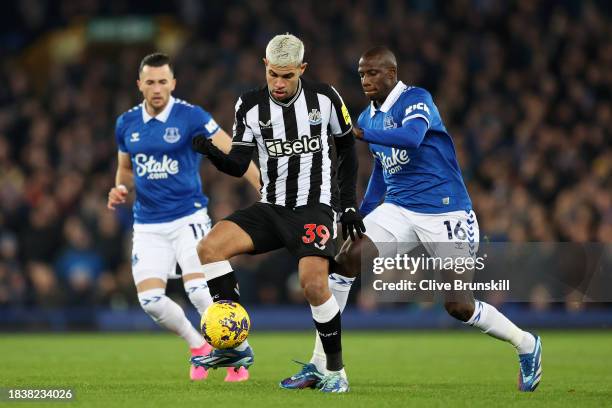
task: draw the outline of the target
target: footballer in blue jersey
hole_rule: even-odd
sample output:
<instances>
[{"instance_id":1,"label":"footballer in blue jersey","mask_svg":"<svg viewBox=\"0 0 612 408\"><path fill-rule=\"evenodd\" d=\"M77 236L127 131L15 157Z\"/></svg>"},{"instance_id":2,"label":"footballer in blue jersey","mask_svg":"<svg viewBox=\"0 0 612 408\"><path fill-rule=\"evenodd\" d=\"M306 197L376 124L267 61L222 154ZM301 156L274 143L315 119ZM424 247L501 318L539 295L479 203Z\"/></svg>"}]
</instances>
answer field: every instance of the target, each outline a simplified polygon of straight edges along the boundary
<instances>
[{"instance_id":1,"label":"footballer in blue jersey","mask_svg":"<svg viewBox=\"0 0 612 408\"><path fill-rule=\"evenodd\" d=\"M376 47L364 53L359 61L358 71L364 93L371 101L358 118L358 125L352 128L357 139L368 143L374 160L374 165L368 187L360 207L366 229L364 237L356 241L347 240L335 259L337 263L330 277L330 287L343 310L351 285L363 265L377 257L395 257L422 245L431 257L459 259L474 258L478 246L479 236L478 223L460 171L452 139L442 120L430 93L422 88L406 85L397 79L397 63L394 54L386 47ZM451 316L494 337L511 343L517 350L519 357L519 391L534 391L541 380L541 341L539 337L517 327L494 307L484 302L475 300L471 291L445 292L445 308ZM316 345L312 361L323 358Z\"/></svg>"},{"instance_id":2,"label":"footballer in blue jersey","mask_svg":"<svg viewBox=\"0 0 612 408\"><path fill-rule=\"evenodd\" d=\"M165 295L167 278L175 274L176 264L180 264L185 290L190 300L201 315L212 302L196 249L197 243L211 229L211 221L207 213L207 198L203 193L199 170L202 156L192 150L192 139L199 134L207 137L223 151L231 150L231 139L205 110L172 96L176 83L169 57L158 52L144 57L140 65L137 85L144 98L142 103L119 116L116 122L115 136L119 151L115 185L109 192L107 205L109 209L126 202L129 191L135 191L132 261L132 271L141 306L158 324L182 337L188 344L192 355L209 354L211 348L197 329L192 326L179 305ZM229 370L225 381L241 381L249 378L246 369L239 370ZM259 189L259 172L252 162L245 176L254 187ZM190 380L204 380L209 373L202 367L190 366Z\"/></svg>"}]
</instances>

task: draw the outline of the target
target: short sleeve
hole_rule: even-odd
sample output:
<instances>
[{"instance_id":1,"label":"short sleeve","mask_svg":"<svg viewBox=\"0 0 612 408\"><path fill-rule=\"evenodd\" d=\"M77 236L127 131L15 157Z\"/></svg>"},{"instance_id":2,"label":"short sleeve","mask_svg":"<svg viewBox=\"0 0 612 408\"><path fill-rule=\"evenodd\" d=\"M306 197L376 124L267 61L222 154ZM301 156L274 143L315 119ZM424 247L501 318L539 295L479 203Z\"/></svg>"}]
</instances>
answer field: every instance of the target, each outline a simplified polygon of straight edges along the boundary
<instances>
[{"instance_id":1,"label":"short sleeve","mask_svg":"<svg viewBox=\"0 0 612 408\"><path fill-rule=\"evenodd\" d=\"M246 119L247 112L245 104L243 102L242 98L239 98L235 106L235 119L233 127L233 131L232 144L234 145L255 146L255 143L253 133L247 122L247 117Z\"/></svg>"},{"instance_id":2,"label":"short sleeve","mask_svg":"<svg viewBox=\"0 0 612 408\"><path fill-rule=\"evenodd\" d=\"M410 94L406 96L404 103L404 110L401 122L403 127L409 121L418 118L424 119L427 124L427 129L429 129L432 121L432 114L434 111L434 106L432 97L430 93L423 89L419 88L408 92L410 92Z\"/></svg>"},{"instance_id":3,"label":"short sleeve","mask_svg":"<svg viewBox=\"0 0 612 408\"><path fill-rule=\"evenodd\" d=\"M328 96L331 101L330 126L332 134L337 137L343 136L350 132L352 127L351 118L347 108L338 92L334 88L330 86L331 91L330 91Z\"/></svg>"},{"instance_id":4,"label":"short sleeve","mask_svg":"<svg viewBox=\"0 0 612 408\"><path fill-rule=\"evenodd\" d=\"M119 152L127 153L128 151L125 144L124 131L124 119L123 115L122 115L117 118L115 128L115 137Z\"/></svg>"},{"instance_id":5,"label":"short sleeve","mask_svg":"<svg viewBox=\"0 0 612 408\"><path fill-rule=\"evenodd\" d=\"M199 134L204 134L208 138L212 137L220 128L220 127L209 112L198 106L195 106L192 111L191 118L193 125L194 130L190 136L193 137Z\"/></svg>"}]
</instances>

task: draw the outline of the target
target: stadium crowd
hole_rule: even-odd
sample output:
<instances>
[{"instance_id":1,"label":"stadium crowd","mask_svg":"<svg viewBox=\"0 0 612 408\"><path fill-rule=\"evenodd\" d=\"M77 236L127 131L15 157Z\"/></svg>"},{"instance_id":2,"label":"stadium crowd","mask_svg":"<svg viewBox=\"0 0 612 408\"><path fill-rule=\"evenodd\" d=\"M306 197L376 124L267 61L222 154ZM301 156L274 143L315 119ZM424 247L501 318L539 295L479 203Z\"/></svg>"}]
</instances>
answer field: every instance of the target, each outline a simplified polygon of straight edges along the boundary
<instances>
[{"instance_id":1,"label":"stadium crowd","mask_svg":"<svg viewBox=\"0 0 612 408\"><path fill-rule=\"evenodd\" d=\"M112 213L105 205L116 167L115 118L140 101L135 82L139 60L150 47L141 54L126 46L112 58L90 49L76 62L44 66L44 78L34 77L20 65L23 51L42 34L70 23L73 19L118 13L161 13L173 15L190 35L174 57L178 86L174 96L204 106L227 131L232 127L234 104L241 91L265 83L261 60L266 42L275 34L288 31L301 37L306 44L307 77L333 84L343 96L354 119L367 104L356 71L359 54L372 45L387 44L399 57L399 77L406 83L424 87L431 91L456 145L459 160L479 221L482 240L520 242L539 241L612 242L612 22L609 5L602 1L529 1L505 2L481 0L427 1L358 0L288 2L281 7L273 1L240 2L232 1L206 5L186 0L164 9L110 5L103 1L59 2L62 6L50 13L51 1L22 1L3 37L0 98L0 308L22 306L110 305L117 308L138 304L130 272L131 218L129 206ZM285 252L236 260L245 303L301 302L293 261ZM218 173L209 163L203 165L205 189L211 200L210 213L216 221L257 198L244 182ZM359 198L363 194L371 168L371 157L364 145L359 145Z\"/></svg>"}]
</instances>

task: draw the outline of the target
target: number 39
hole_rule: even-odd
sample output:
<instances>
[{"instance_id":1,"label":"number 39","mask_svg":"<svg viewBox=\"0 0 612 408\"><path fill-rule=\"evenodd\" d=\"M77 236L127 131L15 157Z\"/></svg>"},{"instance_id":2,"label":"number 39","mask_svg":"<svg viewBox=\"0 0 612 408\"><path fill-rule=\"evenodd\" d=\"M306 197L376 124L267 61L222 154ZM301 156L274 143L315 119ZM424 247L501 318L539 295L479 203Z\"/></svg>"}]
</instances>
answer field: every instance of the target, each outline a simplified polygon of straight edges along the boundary
<instances>
[{"instance_id":1,"label":"number 39","mask_svg":"<svg viewBox=\"0 0 612 408\"><path fill-rule=\"evenodd\" d=\"M302 237L302 241L306 244L310 244L315 240L317 236L321 239L319 243L322 246L326 244L330 237L330 233L328 228L324 225L309 224L305 224L304 227L306 231Z\"/></svg>"}]
</instances>

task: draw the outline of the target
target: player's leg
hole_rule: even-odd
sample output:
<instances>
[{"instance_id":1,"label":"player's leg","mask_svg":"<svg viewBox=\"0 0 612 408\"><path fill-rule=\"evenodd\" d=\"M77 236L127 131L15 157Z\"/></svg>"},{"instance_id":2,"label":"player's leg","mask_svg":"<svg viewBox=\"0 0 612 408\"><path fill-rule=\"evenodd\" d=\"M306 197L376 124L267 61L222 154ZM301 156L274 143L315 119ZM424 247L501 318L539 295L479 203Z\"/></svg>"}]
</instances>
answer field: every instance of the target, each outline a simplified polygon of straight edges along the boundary
<instances>
[{"instance_id":1,"label":"player's leg","mask_svg":"<svg viewBox=\"0 0 612 408\"><path fill-rule=\"evenodd\" d=\"M334 260L330 260L330 273L328 279L328 283L330 290L337 302L342 314L346 306L352 285L361 272L362 258L366 263L378 256L378 250L370 238L364 234L363 238L353 241L349 239L344 242L340 251L336 256ZM310 362L313 365L320 371L324 370L326 366L326 356L318 333L315 333L315 344ZM368 231L366 227L366 235Z\"/></svg>"},{"instance_id":2,"label":"player's leg","mask_svg":"<svg viewBox=\"0 0 612 408\"><path fill-rule=\"evenodd\" d=\"M190 301L198 311L199 315L203 315L206 310L212 303L212 299L208 290L208 286L204 275L201 271L201 266L198 257L196 247L199 241L204 235L210 231L210 220L205 210L202 210L182 219L180 223L170 236L177 259L182 271L182 277L185 291ZM190 372L191 379L197 380L206 378L208 374L207 370L203 367L191 365ZM192 357L196 356L207 355L212 351L212 347L208 343L204 343L202 347L190 349Z\"/></svg>"},{"instance_id":3,"label":"player's leg","mask_svg":"<svg viewBox=\"0 0 612 408\"><path fill-rule=\"evenodd\" d=\"M366 230L363 238L355 241L346 240L331 265L331 272L329 280L330 289L338 301L341 311L345 308L350 289L355 279L361 272L363 266L370 265L373 259L378 256L392 256L397 252L397 243L411 238L416 241L416 236L407 237L411 230L407 226L405 219L399 208L393 204L384 203L378 207L364 218L364 223Z\"/></svg>"},{"instance_id":4,"label":"player's leg","mask_svg":"<svg viewBox=\"0 0 612 408\"><path fill-rule=\"evenodd\" d=\"M182 271L182 277L185 291L190 301L198 311L201 316L213 302L206 281L199 259L197 251L198 241L211 231L211 222L205 210L201 210L184 219L173 236L173 246L177 255L177 259Z\"/></svg>"},{"instance_id":5,"label":"player's leg","mask_svg":"<svg viewBox=\"0 0 612 408\"><path fill-rule=\"evenodd\" d=\"M534 391L541 377L541 343L539 337L521 329L500 312L493 306L483 301L474 299L472 291L446 292L445 308L450 315L466 324L477 328L492 337L512 344L519 354L521 365L521 372L519 376L519 388L523 391ZM475 256L478 250L479 234L478 224L474 211L465 212L460 211L434 215L415 214L418 234L430 255L443 258L451 257L455 258L460 257L466 258ZM450 281L458 276L446 276ZM468 274L462 279L471 279ZM460 241L464 245L454 245Z\"/></svg>"},{"instance_id":6,"label":"player's leg","mask_svg":"<svg viewBox=\"0 0 612 408\"><path fill-rule=\"evenodd\" d=\"M341 312L343 312L346 305L351 287L355 280L360 274L362 270L362 265L366 265L371 264L373 259L379 255L378 249L372 240L368 235L366 226L366 232L363 237L354 241L349 239L343 242L341 249L330 264L329 286L339 305ZM369 235L377 236L376 232Z\"/></svg>"},{"instance_id":7,"label":"player's leg","mask_svg":"<svg viewBox=\"0 0 612 408\"><path fill-rule=\"evenodd\" d=\"M225 300L239 302L240 298L238 281L228 260L232 257L243 253L263 252L278 248L282 245L270 232L268 219L271 213L269 206L260 202L248 208L237 211L226 219L216 224L209 233L198 243L197 250L203 273L205 274L210 293L214 302ZM213 368L222 367L247 367L253 363L253 352L247 340L234 349L215 350L207 356L191 359L195 364Z\"/></svg>"},{"instance_id":8,"label":"player's leg","mask_svg":"<svg viewBox=\"0 0 612 408\"><path fill-rule=\"evenodd\" d=\"M325 376L319 385L321 390L331 392L348 392L348 382L342 358L341 331L341 315L339 306L328 285L329 259L317 256L307 256L301 258L298 265L300 282L305 297L310 305L315 326L323 348L326 358Z\"/></svg>"},{"instance_id":9,"label":"player's leg","mask_svg":"<svg viewBox=\"0 0 612 408\"><path fill-rule=\"evenodd\" d=\"M201 334L192 325L186 317L183 309L165 294L166 280L169 273L176 265L176 260L172 246L169 240L162 234L140 231L136 227L134 233L132 260L132 271L138 294L139 301L144 311L159 325L175 333L184 339L191 349L201 348L205 343Z\"/></svg>"},{"instance_id":10,"label":"player's leg","mask_svg":"<svg viewBox=\"0 0 612 408\"><path fill-rule=\"evenodd\" d=\"M240 297L238 281L231 265L229 259L237 255L252 252L254 248L251 238L243 229L233 222L222 220L214 226L210 232L197 244L197 251L201 265L201 270L205 276L213 302L226 301L240 302ZM243 351L249 347L247 340L239 346L239 351Z\"/></svg>"},{"instance_id":11,"label":"player's leg","mask_svg":"<svg viewBox=\"0 0 612 408\"><path fill-rule=\"evenodd\" d=\"M373 259L379 256L395 256L397 249L398 236L403 240L411 240L416 241L416 235L406 235L412 232L397 205L385 204L378 207L364 218L364 223L366 231L362 239L354 241L348 240L344 242L341 249L331 264L331 273L329 277L329 286L331 291L338 303L341 313L344 311L353 282L360 274L364 265L371 265ZM315 333L315 345L310 363L322 371L326 365L326 359L320 337Z\"/></svg>"},{"instance_id":12,"label":"player's leg","mask_svg":"<svg viewBox=\"0 0 612 408\"><path fill-rule=\"evenodd\" d=\"M540 381L542 373L541 360L541 341L540 337L517 327L514 323L493 306L483 301L475 300L471 292L462 296L456 292L447 294L445 308L450 315L468 325L478 328L484 333L492 337L512 344L517 351L519 358L519 382L518 387L520 391L535 391Z\"/></svg>"},{"instance_id":13,"label":"player's leg","mask_svg":"<svg viewBox=\"0 0 612 408\"><path fill-rule=\"evenodd\" d=\"M336 227L334 215L331 207L320 204L291 209L277 209L279 214L274 219L275 227L288 250L300 260L298 264L300 283L305 297L310 304L314 322L323 353L326 357L324 365L318 369L312 364L305 364L302 371L296 375L285 379L280 384L282 388L295 389L310 387L316 387L325 392L348 392L348 383L342 360L340 307L330 290L328 281L330 261L336 253L335 243Z\"/></svg>"},{"instance_id":14,"label":"player's leg","mask_svg":"<svg viewBox=\"0 0 612 408\"><path fill-rule=\"evenodd\" d=\"M202 317L206 310L213 302L204 273L200 271L202 269L197 251L198 240L202 238L211 231L211 223L210 219L205 211L200 211L191 216L182 229L177 242L177 250L179 263L183 271L183 278L185 290L190 300L198 310ZM225 382L235 382L244 381L249 378L248 370L244 367L240 367L238 370L228 367ZM212 347L206 343L204 348L200 350L194 350L191 356L198 356L207 355L212 351ZM196 369L204 370L203 366Z\"/></svg>"}]
</instances>

